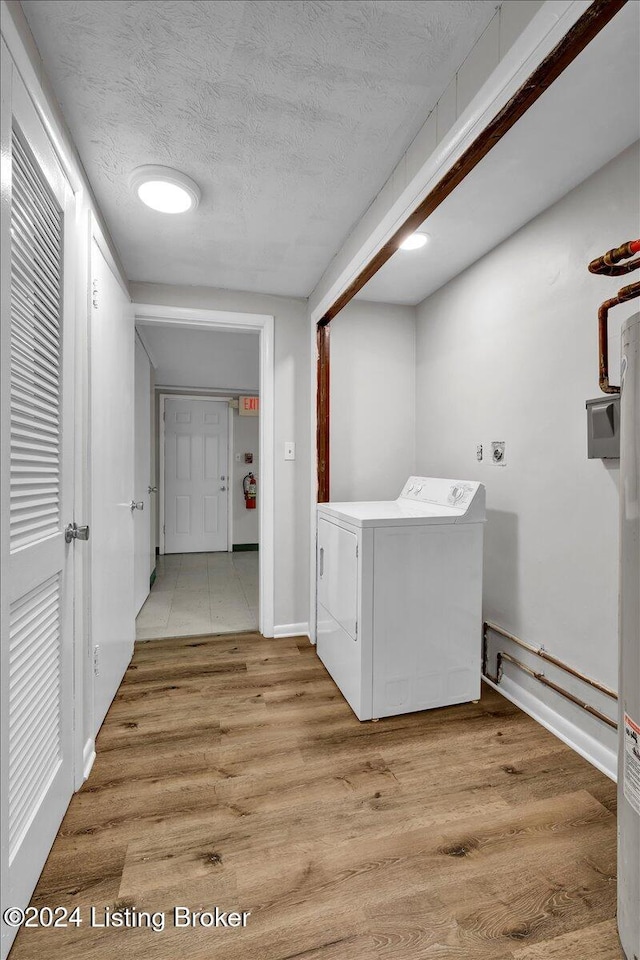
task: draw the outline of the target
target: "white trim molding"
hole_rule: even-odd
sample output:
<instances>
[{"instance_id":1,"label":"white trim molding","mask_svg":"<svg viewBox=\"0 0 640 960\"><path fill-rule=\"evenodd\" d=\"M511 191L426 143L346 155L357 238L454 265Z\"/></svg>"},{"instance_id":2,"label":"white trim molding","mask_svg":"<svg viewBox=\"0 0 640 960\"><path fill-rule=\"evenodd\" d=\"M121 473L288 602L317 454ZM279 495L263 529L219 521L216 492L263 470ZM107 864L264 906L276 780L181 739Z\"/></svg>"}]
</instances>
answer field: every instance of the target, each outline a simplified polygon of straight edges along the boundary
<instances>
[{"instance_id":1,"label":"white trim molding","mask_svg":"<svg viewBox=\"0 0 640 960\"><path fill-rule=\"evenodd\" d=\"M83 749L83 757L82 761L83 771L83 778L85 781L88 779L96 757L95 742L93 738L89 738L86 742Z\"/></svg>"},{"instance_id":2,"label":"white trim molding","mask_svg":"<svg viewBox=\"0 0 640 960\"><path fill-rule=\"evenodd\" d=\"M179 326L185 329L210 329L233 332L257 332L260 336L260 385L259 452L261 472L261 508L259 512L260 540L259 563L259 631L266 637L274 637L275 583L275 527L274 522L275 488L274 415L275 387L274 352L274 316L270 315L153 305L134 303L135 326Z\"/></svg>"},{"instance_id":3,"label":"white trim molding","mask_svg":"<svg viewBox=\"0 0 640 960\"><path fill-rule=\"evenodd\" d=\"M309 629L309 624L305 622L296 623L279 625L274 626L274 638L279 638L298 637L298 636L310 638Z\"/></svg>"},{"instance_id":4,"label":"white trim molding","mask_svg":"<svg viewBox=\"0 0 640 960\"><path fill-rule=\"evenodd\" d=\"M143 304L135 304L136 325L169 326L180 324L183 328L197 329L214 327L218 330L227 330L233 332L254 332L263 330L269 322L273 323L273 315L268 315L201 309Z\"/></svg>"}]
</instances>

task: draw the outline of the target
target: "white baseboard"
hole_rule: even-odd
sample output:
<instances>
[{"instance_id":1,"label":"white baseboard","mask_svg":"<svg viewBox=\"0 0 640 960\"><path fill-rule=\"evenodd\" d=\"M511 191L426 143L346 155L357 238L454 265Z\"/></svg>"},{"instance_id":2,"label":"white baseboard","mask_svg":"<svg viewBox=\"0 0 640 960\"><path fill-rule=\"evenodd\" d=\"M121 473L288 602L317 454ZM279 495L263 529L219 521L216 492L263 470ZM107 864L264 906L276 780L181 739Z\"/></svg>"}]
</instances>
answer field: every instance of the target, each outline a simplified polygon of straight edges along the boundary
<instances>
[{"instance_id":1,"label":"white baseboard","mask_svg":"<svg viewBox=\"0 0 640 960\"><path fill-rule=\"evenodd\" d=\"M93 738L89 738L86 742L83 751L83 775L85 781L89 776L96 756L95 747L95 742Z\"/></svg>"},{"instance_id":2,"label":"white baseboard","mask_svg":"<svg viewBox=\"0 0 640 960\"><path fill-rule=\"evenodd\" d=\"M610 749L526 690L506 677L497 685L483 676L483 681L521 709L612 780L617 781L617 753L615 749Z\"/></svg>"},{"instance_id":3,"label":"white baseboard","mask_svg":"<svg viewBox=\"0 0 640 960\"><path fill-rule=\"evenodd\" d=\"M309 637L309 624L306 622L297 623L278 625L274 625L274 638L281 638L301 636Z\"/></svg>"}]
</instances>

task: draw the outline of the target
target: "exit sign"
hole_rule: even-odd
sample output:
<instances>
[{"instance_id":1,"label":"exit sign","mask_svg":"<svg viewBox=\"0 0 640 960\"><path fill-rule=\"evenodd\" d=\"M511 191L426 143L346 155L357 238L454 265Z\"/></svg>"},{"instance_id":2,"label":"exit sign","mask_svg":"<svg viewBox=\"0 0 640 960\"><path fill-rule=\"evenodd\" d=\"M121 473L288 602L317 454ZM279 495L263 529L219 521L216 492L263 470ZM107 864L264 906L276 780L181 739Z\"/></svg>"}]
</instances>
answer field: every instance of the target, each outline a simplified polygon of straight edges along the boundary
<instances>
[{"instance_id":1,"label":"exit sign","mask_svg":"<svg viewBox=\"0 0 640 960\"><path fill-rule=\"evenodd\" d=\"M259 416L259 397L251 396L239 396L239 415L244 416Z\"/></svg>"}]
</instances>

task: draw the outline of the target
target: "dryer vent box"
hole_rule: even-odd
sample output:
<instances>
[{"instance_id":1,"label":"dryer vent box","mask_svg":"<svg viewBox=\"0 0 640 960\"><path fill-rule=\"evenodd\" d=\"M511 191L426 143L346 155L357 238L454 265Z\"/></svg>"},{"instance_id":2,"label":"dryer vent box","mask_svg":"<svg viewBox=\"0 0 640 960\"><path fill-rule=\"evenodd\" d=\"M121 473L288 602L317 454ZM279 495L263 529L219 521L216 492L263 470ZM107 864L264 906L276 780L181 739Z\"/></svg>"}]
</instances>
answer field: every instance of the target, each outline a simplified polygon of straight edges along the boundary
<instances>
[{"instance_id":1,"label":"dryer vent box","mask_svg":"<svg viewBox=\"0 0 640 960\"><path fill-rule=\"evenodd\" d=\"M588 459L616 459L620 458L620 394L606 396L586 401L588 429Z\"/></svg>"}]
</instances>

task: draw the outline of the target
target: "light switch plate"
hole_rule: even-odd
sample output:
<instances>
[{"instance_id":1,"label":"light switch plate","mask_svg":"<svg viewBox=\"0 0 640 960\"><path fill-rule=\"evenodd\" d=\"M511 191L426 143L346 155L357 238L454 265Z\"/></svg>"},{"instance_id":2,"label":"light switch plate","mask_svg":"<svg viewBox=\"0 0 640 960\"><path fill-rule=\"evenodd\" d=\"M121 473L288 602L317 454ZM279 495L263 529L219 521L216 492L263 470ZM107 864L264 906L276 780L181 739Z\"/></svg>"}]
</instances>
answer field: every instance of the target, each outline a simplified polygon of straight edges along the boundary
<instances>
[{"instance_id":1,"label":"light switch plate","mask_svg":"<svg viewBox=\"0 0 640 960\"><path fill-rule=\"evenodd\" d=\"M285 460L295 460L295 442L291 441L286 441L284 445L285 448L284 457Z\"/></svg>"}]
</instances>

